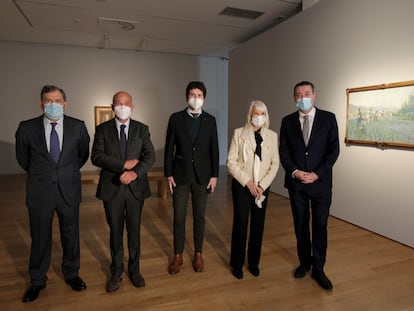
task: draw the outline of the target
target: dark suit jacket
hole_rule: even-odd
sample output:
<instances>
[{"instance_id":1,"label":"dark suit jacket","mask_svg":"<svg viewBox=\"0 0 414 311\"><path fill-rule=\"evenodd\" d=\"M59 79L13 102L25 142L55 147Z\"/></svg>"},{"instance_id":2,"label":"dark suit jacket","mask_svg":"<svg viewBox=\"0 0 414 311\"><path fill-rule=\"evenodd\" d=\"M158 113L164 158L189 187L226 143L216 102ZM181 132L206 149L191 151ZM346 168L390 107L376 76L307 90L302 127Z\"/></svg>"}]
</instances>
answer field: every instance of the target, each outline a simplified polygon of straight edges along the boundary
<instances>
[{"instance_id":1,"label":"dark suit jacket","mask_svg":"<svg viewBox=\"0 0 414 311\"><path fill-rule=\"evenodd\" d=\"M302 137L301 125L299 119L299 112L297 111L283 118L280 131L280 147L279 145L280 160L286 172L285 179L285 187L291 190L299 190L306 186L308 190L323 191L329 191L332 187L332 168L339 155L339 148L338 129L336 119L334 114L317 108L309 140L307 147ZM297 169L309 172L314 172L319 176L319 180L312 184L305 185L292 177L292 172Z\"/></svg>"},{"instance_id":2,"label":"dark suit jacket","mask_svg":"<svg viewBox=\"0 0 414 311\"><path fill-rule=\"evenodd\" d=\"M204 111L202 111L200 129L197 138L193 146L187 125L186 119L188 116L187 111L183 110L172 114L169 120L167 131L165 148L164 173L166 177L173 176L176 183L181 184L190 183L193 171L193 168L200 184L207 184L211 177L218 177L219 165L219 154L217 132L216 122L213 116Z\"/></svg>"},{"instance_id":3,"label":"dark suit jacket","mask_svg":"<svg viewBox=\"0 0 414 311\"><path fill-rule=\"evenodd\" d=\"M57 183L66 203L72 206L80 205L81 197L81 180L80 169L85 163L89 156L89 137L84 122L68 116L64 116L63 123L63 142L59 162L55 164L48 151L46 143L43 119L43 114L42 116L29 120L21 122L16 133L16 157L19 164L27 173L26 196L26 206L41 206L44 201L53 193L54 185Z\"/></svg>"},{"instance_id":4,"label":"dark suit jacket","mask_svg":"<svg viewBox=\"0 0 414 311\"><path fill-rule=\"evenodd\" d=\"M124 162L121 155L119 144L119 138L116 126L115 118L99 125L96 129L91 158L93 164L101 168L100 177L96 196L103 201L108 201L112 199L118 191L121 184L118 177L123 173ZM151 195L147 174L148 171L155 161L155 155L154 148L151 141L148 126L140 122L131 119L129 127L127 144L126 159L138 159L139 163L134 169L138 176L137 179L129 184L129 188L136 199L143 200Z\"/></svg>"}]
</instances>

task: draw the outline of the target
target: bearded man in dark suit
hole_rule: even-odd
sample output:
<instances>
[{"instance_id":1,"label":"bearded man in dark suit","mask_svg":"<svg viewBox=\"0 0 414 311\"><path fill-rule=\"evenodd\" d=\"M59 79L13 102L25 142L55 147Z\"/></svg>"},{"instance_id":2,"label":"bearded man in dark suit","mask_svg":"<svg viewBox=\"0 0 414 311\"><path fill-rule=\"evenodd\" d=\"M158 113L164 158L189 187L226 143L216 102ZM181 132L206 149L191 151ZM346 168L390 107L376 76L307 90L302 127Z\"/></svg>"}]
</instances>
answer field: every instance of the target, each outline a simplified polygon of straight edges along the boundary
<instances>
[{"instance_id":1,"label":"bearded man in dark suit","mask_svg":"<svg viewBox=\"0 0 414 311\"><path fill-rule=\"evenodd\" d=\"M21 122L16 133L16 157L19 164L27 173L26 196L26 204L29 212L30 230L32 240L29 267L31 283L23 298L23 302L30 302L37 299L40 291L45 288L47 280L46 274L50 264L52 243L52 225L54 213L58 214L63 253L62 266L63 275L67 283L76 291L86 290L86 283L79 277L80 261L79 232L79 206L81 199L81 178L80 169L89 158L89 136L83 121L64 115L67 104L65 91L53 85L45 85L41 91L41 106L44 114L36 118Z\"/></svg>"},{"instance_id":2,"label":"bearded man in dark suit","mask_svg":"<svg viewBox=\"0 0 414 311\"><path fill-rule=\"evenodd\" d=\"M281 163L285 170L285 186L288 190L290 199L297 242L297 251L300 263L294 273L294 278L303 278L312 267L311 277L324 289L330 290L334 287L324 272L324 267L326 259L327 243L327 226L332 194L332 168L339 155L338 125L334 114L314 107L316 96L314 85L308 81L303 81L296 84L294 88L294 98L298 111L288 115L283 118L280 131L280 143L279 150ZM310 209L312 213L312 232L309 227L310 217Z\"/></svg>"},{"instance_id":3,"label":"bearded man in dark suit","mask_svg":"<svg viewBox=\"0 0 414 311\"><path fill-rule=\"evenodd\" d=\"M147 173L155 160L154 148L150 138L149 128L145 124L131 119L131 113L134 108L131 95L121 90L113 96L112 108L115 113L115 118L103 123L96 128L91 158L93 164L101 168L100 177L96 196L103 201L107 220L110 230L110 242L111 260L110 271L111 275L106 285L107 292L116 291L119 287L124 269L123 262L123 235L125 222L128 235L128 249L129 253L128 270L128 275L133 285L137 287L145 287L145 281L140 272L140 235L141 215L145 199L151 195Z\"/></svg>"}]
</instances>

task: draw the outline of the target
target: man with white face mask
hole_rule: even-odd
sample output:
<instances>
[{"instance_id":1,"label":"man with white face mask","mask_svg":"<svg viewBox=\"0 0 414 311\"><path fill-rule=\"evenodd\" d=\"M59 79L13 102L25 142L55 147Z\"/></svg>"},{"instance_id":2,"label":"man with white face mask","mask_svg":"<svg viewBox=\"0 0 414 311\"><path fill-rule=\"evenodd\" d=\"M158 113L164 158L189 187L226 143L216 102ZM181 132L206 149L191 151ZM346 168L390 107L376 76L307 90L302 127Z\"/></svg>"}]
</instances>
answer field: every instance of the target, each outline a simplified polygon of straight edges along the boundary
<instances>
[{"instance_id":1,"label":"man with white face mask","mask_svg":"<svg viewBox=\"0 0 414 311\"><path fill-rule=\"evenodd\" d=\"M280 135L280 145L279 150L281 163L285 170L285 186L289 192L296 236L299 265L294 272L294 278L304 278L312 268L311 276L323 289L330 290L334 287L324 272L324 267L326 259L327 243L327 226L332 193L332 169L339 155L339 149L338 128L335 116L333 113L316 108L313 104L316 98L314 86L310 81L303 81L296 84L294 88L294 101L298 110L284 117L281 124ZM309 224L312 220L311 229Z\"/></svg>"},{"instance_id":2,"label":"man with white face mask","mask_svg":"<svg viewBox=\"0 0 414 311\"><path fill-rule=\"evenodd\" d=\"M140 272L139 260L140 256L140 233L141 217L144 200L151 195L147 174L148 171L155 161L155 153L150 137L148 126L140 122L131 119L131 113L134 107L131 96L127 92L119 91L113 97L112 109L115 113L115 118L99 125L96 129L91 158L93 164L101 168L100 177L96 196L103 201L107 220L110 230L110 240L111 262L110 268L111 276L106 285L107 292L113 292L118 289L124 272L123 259L123 232L125 223L128 234L128 250L129 254L128 267L128 276L135 287L145 287L145 282Z\"/></svg>"},{"instance_id":3,"label":"man with white face mask","mask_svg":"<svg viewBox=\"0 0 414 311\"><path fill-rule=\"evenodd\" d=\"M187 108L171 115L168 125L165 147L164 173L167 178L170 192L173 196L174 218L174 257L168 268L170 274L178 273L183 262L183 254L185 238L185 222L187 210L187 202L191 192L193 212L194 257L192 262L194 271L199 272L203 270L204 264L202 253L204 234L206 205L208 193L214 193L217 183L219 164L219 155L216 122L213 116L202 110L206 94L206 88L202 82L195 81L189 83L186 89Z\"/></svg>"},{"instance_id":4,"label":"man with white face mask","mask_svg":"<svg viewBox=\"0 0 414 311\"><path fill-rule=\"evenodd\" d=\"M31 279L30 285L23 298L23 303L31 302L38 298L39 294L47 285L47 271L49 267L52 245L52 225L55 211L59 219L59 225L63 252L62 265L62 272L66 282L76 291L86 290L86 283L79 277L80 261L79 234L79 206L81 199L81 178L80 169L85 163L89 156L89 136L84 122L63 114L67 105L65 92L57 86L47 85L42 88L40 105L43 111L43 115L33 119L21 122L16 133L16 157L21 167L27 172L26 197L26 203L29 215L31 238L31 247L30 260L28 269Z\"/></svg>"}]
</instances>

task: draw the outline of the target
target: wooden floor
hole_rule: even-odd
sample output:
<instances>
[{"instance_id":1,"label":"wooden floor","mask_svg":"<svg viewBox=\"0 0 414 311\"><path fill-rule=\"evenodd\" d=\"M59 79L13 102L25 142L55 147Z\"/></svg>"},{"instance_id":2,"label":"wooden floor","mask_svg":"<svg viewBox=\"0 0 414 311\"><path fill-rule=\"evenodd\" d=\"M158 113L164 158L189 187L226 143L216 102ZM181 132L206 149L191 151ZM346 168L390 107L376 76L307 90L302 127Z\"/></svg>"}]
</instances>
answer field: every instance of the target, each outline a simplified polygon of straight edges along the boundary
<instances>
[{"instance_id":1,"label":"wooden floor","mask_svg":"<svg viewBox=\"0 0 414 311\"><path fill-rule=\"evenodd\" d=\"M109 271L108 230L101 202L95 198L96 185L91 184L83 185L83 201L80 214L81 269L80 274L89 287L83 292L74 292L64 282L60 268L61 252L58 226L55 218L54 228L52 262L49 270L47 287L35 302L23 304L21 300L29 280L27 269L30 244L28 217L24 202L24 176L1 176L0 211L0 310L142 310L211 310L215 311L242 310L414 310L414 250L410 248L334 218L330 218L328 258L325 270L335 286L332 292L323 291L309 276L298 281L291 276L297 263L294 234L288 200L275 194L270 194L259 278L254 277L245 270L244 280L237 280L231 274L228 267L232 218L232 205L227 176L223 173L216 193L212 194L208 202L206 231L204 247L205 271L201 273L193 272L190 261L193 248L191 222L189 216L184 262L180 273L171 277L167 271L168 261L172 254L172 204L170 195L165 199L157 198L157 192L145 202L141 232L142 242L141 271L146 281L146 288L135 288L125 276L118 291L110 294L106 293L104 287Z\"/></svg>"}]
</instances>

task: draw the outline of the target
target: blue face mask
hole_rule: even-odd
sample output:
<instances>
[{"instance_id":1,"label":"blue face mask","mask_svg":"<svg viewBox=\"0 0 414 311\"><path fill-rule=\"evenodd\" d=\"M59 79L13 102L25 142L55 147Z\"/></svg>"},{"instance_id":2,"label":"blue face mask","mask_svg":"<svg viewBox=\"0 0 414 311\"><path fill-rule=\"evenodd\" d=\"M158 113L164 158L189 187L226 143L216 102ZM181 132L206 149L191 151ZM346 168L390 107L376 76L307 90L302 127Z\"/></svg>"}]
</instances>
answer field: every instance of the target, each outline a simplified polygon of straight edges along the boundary
<instances>
[{"instance_id":1,"label":"blue face mask","mask_svg":"<svg viewBox=\"0 0 414 311\"><path fill-rule=\"evenodd\" d=\"M311 98L307 98L303 97L303 98L297 100L296 102L296 106L299 110L303 111L307 111L312 108L313 103Z\"/></svg>"},{"instance_id":2,"label":"blue face mask","mask_svg":"<svg viewBox=\"0 0 414 311\"><path fill-rule=\"evenodd\" d=\"M57 120L62 118L64 112L63 107L61 104L53 102L54 103L45 104L44 107L44 112L47 118Z\"/></svg>"}]
</instances>

